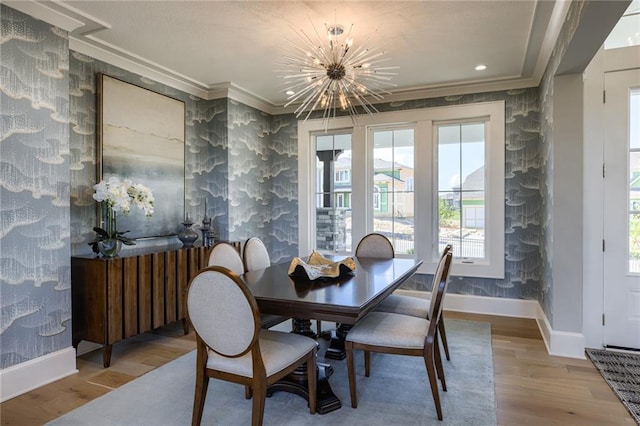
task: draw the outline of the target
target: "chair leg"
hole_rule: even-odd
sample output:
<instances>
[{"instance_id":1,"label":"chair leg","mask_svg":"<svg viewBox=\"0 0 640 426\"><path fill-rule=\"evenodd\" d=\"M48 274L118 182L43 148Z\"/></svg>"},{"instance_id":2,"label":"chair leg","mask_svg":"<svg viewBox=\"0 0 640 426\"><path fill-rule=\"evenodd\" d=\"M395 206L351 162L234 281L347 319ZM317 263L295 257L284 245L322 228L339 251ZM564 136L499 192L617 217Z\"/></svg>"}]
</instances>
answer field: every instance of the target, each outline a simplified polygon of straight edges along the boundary
<instances>
[{"instance_id":1,"label":"chair leg","mask_svg":"<svg viewBox=\"0 0 640 426\"><path fill-rule=\"evenodd\" d=\"M441 355L438 341L437 330L436 331L436 335L434 339L434 356L435 366L437 373L437 377L440 379L443 391L445 392L447 391Z\"/></svg>"},{"instance_id":2,"label":"chair leg","mask_svg":"<svg viewBox=\"0 0 640 426\"><path fill-rule=\"evenodd\" d=\"M447 360L450 361L450 356L449 351L446 334L444 322L444 318L441 317L439 322L438 325L439 332L444 350L445 351L445 355Z\"/></svg>"},{"instance_id":3,"label":"chair leg","mask_svg":"<svg viewBox=\"0 0 640 426\"><path fill-rule=\"evenodd\" d=\"M205 373L204 369L197 368L199 369L196 373L196 383L195 390L193 411L192 416L192 426L200 426L202 417L204 405L208 387L209 378Z\"/></svg>"},{"instance_id":4,"label":"chair leg","mask_svg":"<svg viewBox=\"0 0 640 426\"><path fill-rule=\"evenodd\" d=\"M357 408L356 382L354 359L353 348L351 342L345 342L346 355L347 361L348 379L349 385L351 402L352 408ZM365 354L367 353L365 350ZM365 357L366 360L366 354Z\"/></svg>"},{"instance_id":5,"label":"chair leg","mask_svg":"<svg viewBox=\"0 0 640 426\"><path fill-rule=\"evenodd\" d=\"M438 390L436 374L434 366L434 357L433 346L434 345L430 344L425 347L425 351L424 358L430 385L438 418L439 420L443 419Z\"/></svg>"},{"instance_id":6,"label":"chair leg","mask_svg":"<svg viewBox=\"0 0 640 426\"><path fill-rule=\"evenodd\" d=\"M364 353L364 357L365 373L365 377L370 377L370 352L365 350Z\"/></svg>"},{"instance_id":7,"label":"chair leg","mask_svg":"<svg viewBox=\"0 0 640 426\"><path fill-rule=\"evenodd\" d=\"M262 426L263 422L265 404L266 396L266 378L262 378L262 380L258 378L254 378L252 389L253 393L252 414L252 426Z\"/></svg>"},{"instance_id":8,"label":"chair leg","mask_svg":"<svg viewBox=\"0 0 640 426\"><path fill-rule=\"evenodd\" d=\"M307 363L307 372L309 400L309 407L311 415L316 413L317 407L317 379L316 356L315 351Z\"/></svg>"}]
</instances>

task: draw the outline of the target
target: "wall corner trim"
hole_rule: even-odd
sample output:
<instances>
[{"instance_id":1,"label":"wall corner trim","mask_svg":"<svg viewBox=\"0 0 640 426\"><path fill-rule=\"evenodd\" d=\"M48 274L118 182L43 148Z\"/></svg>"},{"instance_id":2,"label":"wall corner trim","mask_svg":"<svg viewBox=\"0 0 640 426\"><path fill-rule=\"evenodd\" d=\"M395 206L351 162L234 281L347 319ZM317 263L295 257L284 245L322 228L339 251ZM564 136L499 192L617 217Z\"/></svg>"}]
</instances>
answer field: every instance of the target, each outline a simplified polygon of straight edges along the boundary
<instances>
[{"instance_id":1,"label":"wall corner trim","mask_svg":"<svg viewBox=\"0 0 640 426\"><path fill-rule=\"evenodd\" d=\"M42 386L76 373L79 371L76 368L76 351L72 346L61 350L0 370L0 403Z\"/></svg>"},{"instance_id":2,"label":"wall corner trim","mask_svg":"<svg viewBox=\"0 0 640 426\"><path fill-rule=\"evenodd\" d=\"M553 330L537 300L526 300L467 295L448 293L444 299L444 310L478 314L535 319L537 323L549 355L585 359L585 336L581 333L568 332ZM395 293L424 298L430 298L430 292L411 290L397 290Z\"/></svg>"},{"instance_id":3,"label":"wall corner trim","mask_svg":"<svg viewBox=\"0 0 640 426\"><path fill-rule=\"evenodd\" d=\"M538 312L536 320L549 355L581 359L585 359L585 337L583 333L568 332L553 330L541 306L538 304Z\"/></svg>"}]
</instances>

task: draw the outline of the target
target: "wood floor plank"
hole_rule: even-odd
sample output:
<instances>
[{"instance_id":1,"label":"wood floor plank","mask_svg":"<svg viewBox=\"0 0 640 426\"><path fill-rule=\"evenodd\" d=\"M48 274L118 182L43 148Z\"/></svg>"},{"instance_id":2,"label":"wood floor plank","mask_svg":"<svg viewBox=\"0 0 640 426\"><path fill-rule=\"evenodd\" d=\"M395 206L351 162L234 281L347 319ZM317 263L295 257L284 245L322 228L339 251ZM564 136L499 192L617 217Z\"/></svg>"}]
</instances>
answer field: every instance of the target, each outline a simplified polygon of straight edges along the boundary
<instances>
[{"instance_id":1,"label":"wood floor plank","mask_svg":"<svg viewBox=\"0 0 640 426\"><path fill-rule=\"evenodd\" d=\"M585 359L574 359L552 356L548 354L535 320L471 314L446 311L445 318L487 322L491 324L498 426L527 425L561 425L566 426L635 425L634 421L590 361ZM78 373L0 404L0 419L3 426L20 426L41 425L108 392L111 387L116 388L194 349L195 345L194 333L184 336L181 322L177 322L151 332L114 344L111 368L105 370L102 366L102 354L100 349L77 358Z\"/></svg>"}]
</instances>

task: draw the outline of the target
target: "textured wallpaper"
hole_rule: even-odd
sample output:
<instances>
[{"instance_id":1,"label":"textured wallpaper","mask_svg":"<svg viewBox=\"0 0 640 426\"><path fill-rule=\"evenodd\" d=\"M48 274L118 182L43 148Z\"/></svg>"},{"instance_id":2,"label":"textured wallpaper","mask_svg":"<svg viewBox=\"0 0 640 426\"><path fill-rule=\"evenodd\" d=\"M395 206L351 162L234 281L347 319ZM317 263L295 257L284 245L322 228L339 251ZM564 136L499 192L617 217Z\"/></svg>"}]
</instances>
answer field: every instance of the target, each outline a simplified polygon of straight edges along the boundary
<instances>
[{"instance_id":1,"label":"textured wallpaper","mask_svg":"<svg viewBox=\"0 0 640 426\"><path fill-rule=\"evenodd\" d=\"M552 259L553 255L553 215L552 217L554 195L553 190L553 172L554 166L553 149L553 95L554 75L577 28L584 6L584 2L573 2L568 11L563 28L559 37L540 85L542 118L540 131L541 135L541 187L542 199L541 212L542 236L541 255L544 273L541 282L541 290L538 300L549 322L553 326L553 311L552 307L553 297Z\"/></svg>"},{"instance_id":2,"label":"textured wallpaper","mask_svg":"<svg viewBox=\"0 0 640 426\"><path fill-rule=\"evenodd\" d=\"M0 4L1 35L0 40L0 115L1 119L0 160L0 297L1 310L0 331L0 368L4 368L66 348L71 343L70 256L69 156L68 37L67 33Z\"/></svg>"},{"instance_id":3,"label":"textured wallpaper","mask_svg":"<svg viewBox=\"0 0 640 426\"><path fill-rule=\"evenodd\" d=\"M255 234L266 242L273 262L284 261L297 254L298 220L297 120L291 115L270 115L228 99L204 100L68 49L67 34L1 5L2 28L1 50L2 74L0 82L2 109L0 233L2 276L1 368L70 346L70 254L87 253L95 224L96 204L91 197L96 179L96 74L100 72L186 102L185 189L186 209L197 223L207 213L221 239L242 240ZM534 88L380 104L379 111L436 107L446 105L502 100L506 102L505 209L505 280L453 277L449 290L461 294L540 300L551 319L549 251L552 236L545 233L550 223L552 159L548 159L551 143L550 84L547 78L541 90ZM430 276L420 275L408 287L430 290ZM178 241L173 238L140 242L147 245L161 245ZM580 19L573 7L569 19Z\"/></svg>"},{"instance_id":4,"label":"textured wallpaper","mask_svg":"<svg viewBox=\"0 0 640 426\"><path fill-rule=\"evenodd\" d=\"M242 241L252 236L258 236L264 241L270 252L272 262L279 262L289 259L298 254L297 247L297 125L290 117L271 116L229 99L228 109L229 191L229 239Z\"/></svg>"}]
</instances>

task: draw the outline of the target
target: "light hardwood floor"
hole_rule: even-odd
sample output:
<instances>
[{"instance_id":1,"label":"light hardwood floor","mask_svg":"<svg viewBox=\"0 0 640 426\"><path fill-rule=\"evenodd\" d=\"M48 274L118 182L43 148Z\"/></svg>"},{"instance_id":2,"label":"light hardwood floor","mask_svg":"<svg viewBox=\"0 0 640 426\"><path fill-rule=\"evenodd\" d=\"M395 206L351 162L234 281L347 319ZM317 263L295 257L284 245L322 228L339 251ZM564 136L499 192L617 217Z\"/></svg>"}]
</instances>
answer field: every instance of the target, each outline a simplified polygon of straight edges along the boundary
<instances>
[{"instance_id":1,"label":"light hardwood floor","mask_svg":"<svg viewBox=\"0 0 640 426\"><path fill-rule=\"evenodd\" d=\"M549 356L534 320L449 312L445 312L445 317L488 322L492 324L492 340L498 425L635 425L634 421L590 361ZM181 324L177 323L114 345L111 367L103 370L100 350L83 355L77 361L79 373L7 401L0 405L1 425L41 425L146 373L196 348L193 333L183 336Z\"/></svg>"}]
</instances>

